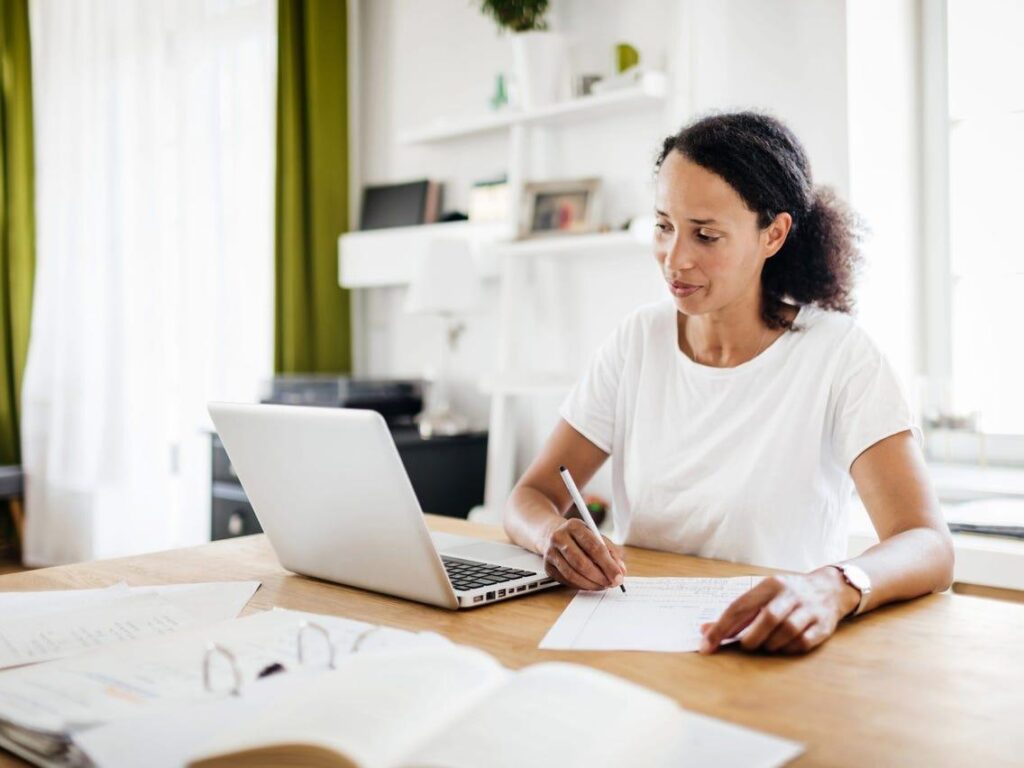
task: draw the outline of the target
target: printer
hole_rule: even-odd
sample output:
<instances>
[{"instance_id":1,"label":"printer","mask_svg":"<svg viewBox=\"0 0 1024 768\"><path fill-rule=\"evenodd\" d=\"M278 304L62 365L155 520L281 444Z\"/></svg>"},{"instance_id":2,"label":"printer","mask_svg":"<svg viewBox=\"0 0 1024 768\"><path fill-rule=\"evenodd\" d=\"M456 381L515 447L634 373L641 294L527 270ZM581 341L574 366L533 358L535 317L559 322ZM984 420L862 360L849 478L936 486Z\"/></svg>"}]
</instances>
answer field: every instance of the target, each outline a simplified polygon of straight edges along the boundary
<instances>
[{"instance_id":1,"label":"printer","mask_svg":"<svg viewBox=\"0 0 1024 768\"><path fill-rule=\"evenodd\" d=\"M423 409L423 381L415 380L358 378L334 375L280 375L271 379L265 388L265 394L260 402L279 404L369 409L380 413L391 429L415 426L415 418Z\"/></svg>"}]
</instances>

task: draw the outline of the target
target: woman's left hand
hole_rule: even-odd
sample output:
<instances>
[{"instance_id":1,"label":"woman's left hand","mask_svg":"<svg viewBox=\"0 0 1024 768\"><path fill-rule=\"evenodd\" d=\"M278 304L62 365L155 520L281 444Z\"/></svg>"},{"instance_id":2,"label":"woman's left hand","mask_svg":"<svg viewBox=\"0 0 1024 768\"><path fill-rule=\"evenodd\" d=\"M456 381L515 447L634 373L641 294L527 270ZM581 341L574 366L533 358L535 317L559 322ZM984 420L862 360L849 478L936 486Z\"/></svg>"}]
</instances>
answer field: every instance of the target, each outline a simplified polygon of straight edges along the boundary
<instances>
[{"instance_id":1,"label":"woman's left hand","mask_svg":"<svg viewBox=\"0 0 1024 768\"><path fill-rule=\"evenodd\" d=\"M716 621L702 625L704 636L700 653L714 653L722 642L741 633L739 643L744 649L783 653L801 653L813 649L833 634L839 621L857 606L860 596L856 589L847 584L839 570L833 567L825 567L807 574L769 576L733 602Z\"/></svg>"}]
</instances>

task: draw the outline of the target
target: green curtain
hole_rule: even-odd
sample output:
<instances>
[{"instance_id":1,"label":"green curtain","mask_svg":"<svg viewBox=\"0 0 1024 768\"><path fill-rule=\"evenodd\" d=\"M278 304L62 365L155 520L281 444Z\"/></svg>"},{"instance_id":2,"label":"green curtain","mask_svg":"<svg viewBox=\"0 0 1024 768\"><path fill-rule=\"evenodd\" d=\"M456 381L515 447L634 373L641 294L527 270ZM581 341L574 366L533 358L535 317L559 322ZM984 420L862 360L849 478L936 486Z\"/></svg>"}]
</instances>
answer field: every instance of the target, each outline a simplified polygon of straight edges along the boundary
<instances>
[{"instance_id":1,"label":"green curtain","mask_svg":"<svg viewBox=\"0 0 1024 768\"><path fill-rule=\"evenodd\" d=\"M278 0L278 59L275 284L275 367L278 372L348 372L351 367L351 339L348 293L338 285L337 239L348 227L347 3L343 0Z\"/></svg>"},{"instance_id":2,"label":"green curtain","mask_svg":"<svg viewBox=\"0 0 1024 768\"><path fill-rule=\"evenodd\" d=\"M34 184L32 102L29 28L27 0L0 0L0 465L20 463L19 424L20 387L28 345L34 269Z\"/></svg>"}]
</instances>

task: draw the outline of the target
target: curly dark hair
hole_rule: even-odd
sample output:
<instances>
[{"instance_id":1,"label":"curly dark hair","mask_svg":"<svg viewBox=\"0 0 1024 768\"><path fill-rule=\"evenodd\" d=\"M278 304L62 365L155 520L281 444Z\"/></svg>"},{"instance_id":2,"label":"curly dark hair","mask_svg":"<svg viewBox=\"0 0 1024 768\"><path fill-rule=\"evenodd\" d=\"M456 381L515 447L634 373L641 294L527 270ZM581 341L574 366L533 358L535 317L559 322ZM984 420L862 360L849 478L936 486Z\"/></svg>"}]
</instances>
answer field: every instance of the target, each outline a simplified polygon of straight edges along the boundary
<instances>
[{"instance_id":1,"label":"curly dark hair","mask_svg":"<svg viewBox=\"0 0 1024 768\"><path fill-rule=\"evenodd\" d=\"M794 223L782 248L766 262L762 274L762 318L769 328L795 330L782 311L786 301L849 313L853 309L852 289L861 256L858 245L863 229L861 221L830 187L814 187L806 153L796 136L780 121L763 113L748 111L705 116L665 139L654 168L658 171L671 151L678 151L691 161L723 178L758 217L759 227L767 227L781 211L789 212Z\"/></svg>"}]
</instances>

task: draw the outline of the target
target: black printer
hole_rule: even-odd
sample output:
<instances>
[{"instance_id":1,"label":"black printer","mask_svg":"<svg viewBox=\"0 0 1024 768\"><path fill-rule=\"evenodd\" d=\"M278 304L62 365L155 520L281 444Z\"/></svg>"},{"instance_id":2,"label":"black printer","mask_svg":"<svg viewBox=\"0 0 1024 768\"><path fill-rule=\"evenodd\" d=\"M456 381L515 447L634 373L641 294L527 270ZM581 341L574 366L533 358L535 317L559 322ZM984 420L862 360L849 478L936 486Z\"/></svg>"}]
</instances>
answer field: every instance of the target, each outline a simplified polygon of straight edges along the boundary
<instances>
[{"instance_id":1,"label":"black printer","mask_svg":"<svg viewBox=\"0 0 1024 768\"><path fill-rule=\"evenodd\" d=\"M262 403L331 407L359 408L378 411L392 429L413 426L415 418L423 408L423 381L416 380L355 378L335 375L281 375L269 380L267 393L262 399Z\"/></svg>"}]
</instances>

